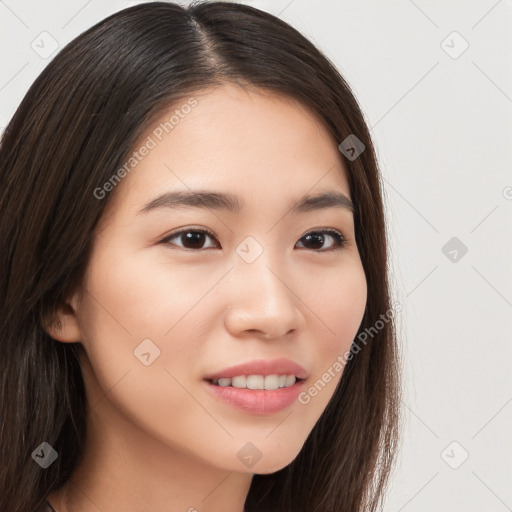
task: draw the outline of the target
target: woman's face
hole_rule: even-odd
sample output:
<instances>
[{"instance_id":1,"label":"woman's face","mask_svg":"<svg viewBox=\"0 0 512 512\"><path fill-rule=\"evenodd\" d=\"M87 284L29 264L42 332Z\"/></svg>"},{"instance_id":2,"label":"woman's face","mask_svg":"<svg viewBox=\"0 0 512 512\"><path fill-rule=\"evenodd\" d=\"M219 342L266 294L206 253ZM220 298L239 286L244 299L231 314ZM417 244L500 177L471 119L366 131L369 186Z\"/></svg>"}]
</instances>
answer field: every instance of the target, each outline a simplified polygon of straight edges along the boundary
<instances>
[{"instance_id":1,"label":"woman's face","mask_svg":"<svg viewBox=\"0 0 512 512\"><path fill-rule=\"evenodd\" d=\"M290 204L328 192L351 196L340 152L321 123L306 109L286 97L257 93L230 84L187 98L160 118L134 149L138 156L125 167L130 170L118 185L97 232L88 268L73 305L85 354L83 369L89 403L106 400L110 417L104 428L121 437L128 422L139 439L150 439L169 453L176 452L233 472L272 473L289 464L296 456L330 400L341 377L339 358L349 349L363 317L366 301L366 280L355 239L353 215L350 209L326 200L292 210ZM262 390L240 388L244 379L231 380L231 387L215 386L204 379L209 376L234 377L224 369L243 363L287 359L303 367L305 379L290 388ZM244 381L249 387L280 386L287 379L264 376L298 374L293 368L265 366L235 370L236 376L257 375ZM239 209L225 207L233 201L195 199L192 205L172 205L172 197L160 198L164 194L199 192L235 196ZM340 247L338 232L345 240Z\"/></svg>"}]
</instances>

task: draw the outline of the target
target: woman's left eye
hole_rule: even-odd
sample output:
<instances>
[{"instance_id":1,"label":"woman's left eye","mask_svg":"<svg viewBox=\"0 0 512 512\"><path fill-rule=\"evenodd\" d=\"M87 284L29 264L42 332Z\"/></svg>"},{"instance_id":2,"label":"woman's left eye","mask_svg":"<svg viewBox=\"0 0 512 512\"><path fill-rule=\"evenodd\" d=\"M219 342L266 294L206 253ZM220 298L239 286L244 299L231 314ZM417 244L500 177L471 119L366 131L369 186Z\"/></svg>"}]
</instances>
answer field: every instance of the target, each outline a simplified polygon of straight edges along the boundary
<instances>
[{"instance_id":1,"label":"woman's left eye","mask_svg":"<svg viewBox=\"0 0 512 512\"><path fill-rule=\"evenodd\" d=\"M336 230L330 229L324 229L322 230L312 231L303 236L301 239L307 239L309 243L313 242L313 245L318 245L322 246L326 239L327 238L331 238L335 242L330 244L328 248L321 250L312 248L318 252L323 252L335 250L343 248L346 242L344 235L340 232Z\"/></svg>"},{"instance_id":2,"label":"woman's left eye","mask_svg":"<svg viewBox=\"0 0 512 512\"><path fill-rule=\"evenodd\" d=\"M306 249L310 249L316 252L325 252L340 249L344 247L346 240L343 234L337 230L331 229L319 229L307 233L298 241L305 240L306 244L314 247L305 247ZM204 243L206 238L214 239L220 249L220 245L212 232L205 229L188 228L172 234L161 241L161 243L165 243L171 245L176 245L185 249L192 250L199 250L212 247L204 247ZM322 247L329 238L331 241L327 248L319 249L318 246ZM175 239L181 240L181 244L170 243ZM304 242L302 242L302 247L304 247Z\"/></svg>"}]
</instances>

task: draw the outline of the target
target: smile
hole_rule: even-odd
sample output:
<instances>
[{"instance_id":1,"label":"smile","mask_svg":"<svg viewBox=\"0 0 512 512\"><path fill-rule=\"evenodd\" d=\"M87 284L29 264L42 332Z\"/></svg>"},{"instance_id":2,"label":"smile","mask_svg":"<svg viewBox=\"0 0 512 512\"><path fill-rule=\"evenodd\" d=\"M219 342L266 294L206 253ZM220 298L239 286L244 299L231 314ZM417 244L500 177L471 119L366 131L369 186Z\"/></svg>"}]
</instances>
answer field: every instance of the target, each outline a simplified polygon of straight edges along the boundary
<instances>
[{"instance_id":1,"label":"smile","mask_svg":"<svg viewBox=\"0 0 512 512\"><path fill-rule=\"evenodd\" d=\"M222 378L211 380L212 384L222 387L232 387L241 389L264 390L275 390L281 388L289 387L294 385L297 379L295 375L279 375L242 375L229 378Z\"/></svg>"}]
</instances>

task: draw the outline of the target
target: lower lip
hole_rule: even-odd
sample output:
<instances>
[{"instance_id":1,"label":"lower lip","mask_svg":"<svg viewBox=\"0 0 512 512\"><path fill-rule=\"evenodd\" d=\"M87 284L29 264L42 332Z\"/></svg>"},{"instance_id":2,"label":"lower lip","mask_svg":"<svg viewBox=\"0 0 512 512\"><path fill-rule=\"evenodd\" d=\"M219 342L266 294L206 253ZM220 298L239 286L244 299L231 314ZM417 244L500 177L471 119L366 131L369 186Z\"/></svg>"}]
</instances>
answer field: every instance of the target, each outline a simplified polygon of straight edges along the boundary
<instances>
[{"instance_id":1,"label":"lower lip","mask_svg":"<svg viewBox=\"0 0 512 512\"><path fill-rule=\"evenodd\" d=\"M249 413L262 415L275 413L285 409L291 405L297 398L304 386L304 380L300 380L291 386L274 390L254 390L243 388L237 388L229 386L218 386L213 384L208 381L203 381L207 388L212 394L221 400L237 408Z\"/></svg>"}]
</instances>

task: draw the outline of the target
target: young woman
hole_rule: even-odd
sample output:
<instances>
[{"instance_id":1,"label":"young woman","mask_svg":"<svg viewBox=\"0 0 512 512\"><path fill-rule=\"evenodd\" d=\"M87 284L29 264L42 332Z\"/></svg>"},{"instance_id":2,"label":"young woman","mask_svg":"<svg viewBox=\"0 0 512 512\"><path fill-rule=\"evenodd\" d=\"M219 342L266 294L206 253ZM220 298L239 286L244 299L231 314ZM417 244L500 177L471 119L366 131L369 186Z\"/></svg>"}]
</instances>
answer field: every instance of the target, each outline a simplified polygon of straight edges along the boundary
<instances>
[{"instance_id":1,"label":"young woman","mask_svg":"<svg viewBox=\"0 0 512 512\"><path fill-rule=\"evenodd\" d=\"M224 2L197 3L187 8L157 1L120 11L78 36L53 59L31 87L5 131L0 150L1 279L0 412L0 510L12 512L164 511L239 512L374 511L381 505L393 462L398 437L399 367L387 272L387 246L379 173L370 136L353 93L332 64L296 30L274 16L248 6Z\"/></svg>"}]
</instances>

